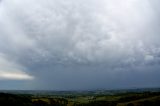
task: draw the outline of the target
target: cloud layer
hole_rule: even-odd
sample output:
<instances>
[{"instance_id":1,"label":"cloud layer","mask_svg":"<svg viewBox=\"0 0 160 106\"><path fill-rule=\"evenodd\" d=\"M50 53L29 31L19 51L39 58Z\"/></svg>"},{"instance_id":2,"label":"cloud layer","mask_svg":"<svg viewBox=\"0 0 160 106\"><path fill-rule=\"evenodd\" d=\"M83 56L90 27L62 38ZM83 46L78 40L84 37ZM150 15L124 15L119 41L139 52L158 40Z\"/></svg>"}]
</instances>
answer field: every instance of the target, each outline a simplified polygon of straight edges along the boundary
<instances>
[{"instance_id":1,"label":"cloud layer","mask_svg":"<svg viewBox=\"0 0 160 106\"><path fill-rule=\"evenodd\" d=\"M15 65L17 70L23 68L17 76L14 74L7 74L8 79L31 79L35 78L32 82L34 86L30 88L55 89L86 89L126 87L143 86L159 86L158 82L160 80L155 74L159 74L160 53L159 32L159 15L160 9L158 4L160 3L158 0L120 0L122 1L114 0L75 0L46 0L48 1L40 0L3 0L0 4L0 53L6 56L1 56L8 64L12 64L8 60L11 60ZM0 68L0 73L8 72L2 68L7 66L3 64ZM0 74L0 78L3 78L4 74ZM43 87L48 85L53 85L50 87ZM25 74L29 72L32 76ZM138 76L137 80L134 79L135 76ZM17 67L16 64L21 67L22 68ZM150 84L146 82L151 81ZM113 83L117 84L116 87ZM10 73L13 70L9 70ZM119 73L121 76L117 76ZM144 80L142 82L138 80ZM79 81L79 87L77 84ZM68 85L65 84L67 81ZM82 87L84 85L87 87Z\"/></svg>"},{"instance_id":2,"label":"cloud layer","mask_svg":"<svg viewBox=\"0 0 160 106\"><path fill-rule=\"evenodd\" d=\"M24 68L20 66L19 65L14 63L14 62L7 60L8 59L3 57L6 57L4 55L0 55L0 80L31 80L35 77L28 75L28 74L24 72Z\"/></svg>"}]
</instances>

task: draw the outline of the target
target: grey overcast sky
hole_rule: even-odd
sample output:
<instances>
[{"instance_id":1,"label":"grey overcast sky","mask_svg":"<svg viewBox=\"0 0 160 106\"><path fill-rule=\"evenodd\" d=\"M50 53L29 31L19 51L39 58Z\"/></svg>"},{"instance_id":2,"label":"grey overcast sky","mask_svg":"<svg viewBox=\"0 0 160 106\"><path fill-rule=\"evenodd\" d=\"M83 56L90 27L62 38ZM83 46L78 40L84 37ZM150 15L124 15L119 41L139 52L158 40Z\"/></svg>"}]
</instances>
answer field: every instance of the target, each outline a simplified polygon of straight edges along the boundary
<instances>
[{"instance_id":1,"label":"grey overcast sky","mask_svg":"<svg viewBox=\"0 0 160 106\"><path fill-rule=\"evenodd\" d=\"M47 90L78 90L107 89L153 87L160 87L160 0L0 0L0 89L24 89Z\"/></svg>"}]
</instances>

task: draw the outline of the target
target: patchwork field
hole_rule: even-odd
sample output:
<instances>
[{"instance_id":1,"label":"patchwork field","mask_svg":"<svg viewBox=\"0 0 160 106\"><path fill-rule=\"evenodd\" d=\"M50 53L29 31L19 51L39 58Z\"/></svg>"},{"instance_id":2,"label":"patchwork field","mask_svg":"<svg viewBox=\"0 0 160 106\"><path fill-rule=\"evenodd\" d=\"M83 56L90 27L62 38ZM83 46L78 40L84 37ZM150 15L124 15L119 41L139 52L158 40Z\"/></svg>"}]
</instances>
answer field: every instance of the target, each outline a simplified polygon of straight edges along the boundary
<instances>
[{"instance_id":1,"label":"patchwork field","mask_svg":"<svg viewBox=\"0 0 160 106\"><path fill-rule=\"evenodd\" d=\"M53 91L54 92L48 91L0 91L3 93L0 93L0 106L160 106L160 94L159 90L120 90L116 91L74 91L66 92L68 91L63 92L59 92Z\"/></svg>"}]
</instances>

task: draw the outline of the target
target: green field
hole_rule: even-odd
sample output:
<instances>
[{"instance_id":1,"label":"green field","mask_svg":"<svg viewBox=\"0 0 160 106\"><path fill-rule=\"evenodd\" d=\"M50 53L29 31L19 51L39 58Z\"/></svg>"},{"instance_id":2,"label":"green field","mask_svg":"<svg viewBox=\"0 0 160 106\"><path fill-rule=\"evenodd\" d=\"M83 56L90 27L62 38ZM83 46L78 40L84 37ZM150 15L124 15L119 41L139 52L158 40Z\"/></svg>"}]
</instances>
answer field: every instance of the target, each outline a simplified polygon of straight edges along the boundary
<instances>
[{"instance_id":1,"label":"green field","mask_svg":"<svg viewBox=\"0 0 160 106\"><path fill-rule=\"evenodd\" d=\"M59 92L39 91L40 92L34 91L30 91L24 92L26 91L9 91L1 93L0 94L0 106L160 106L160 94L159 90L118 90L115 91L78 91L66 92L68 91L63 92Z\"/></svg>"}]
</instances>

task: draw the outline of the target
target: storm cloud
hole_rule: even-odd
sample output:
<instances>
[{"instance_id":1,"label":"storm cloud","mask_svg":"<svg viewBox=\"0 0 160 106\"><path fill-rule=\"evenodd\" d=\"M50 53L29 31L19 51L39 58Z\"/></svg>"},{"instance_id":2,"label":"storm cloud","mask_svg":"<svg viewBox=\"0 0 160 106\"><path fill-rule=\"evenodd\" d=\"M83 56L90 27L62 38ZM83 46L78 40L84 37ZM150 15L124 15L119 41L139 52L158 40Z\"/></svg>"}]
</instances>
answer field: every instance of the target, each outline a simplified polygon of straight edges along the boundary
<instances>
[{"instance_id":1,"label":"storm cloud","mask_svg":"<svg viewBox=\"0 0 160 106\"><path fill-rule=\"evenodd\" d=\"M160 86L159 82L160 68L160 35L160 20L159 22L160 14L159 1L157 0L98 0L31 0L2 0L0 3L0 79L7 83L2 84L8 89L10 88L21 89L43 89L64 90L87 89L108 89L119 88L142 87L155 87ZM16 87L12 84L8 80L15 84L19 81L19 87ZM20 87L26 84L27 86ZM20 80L26 80L24 82Z\"/></svg>"}]
</instances>

